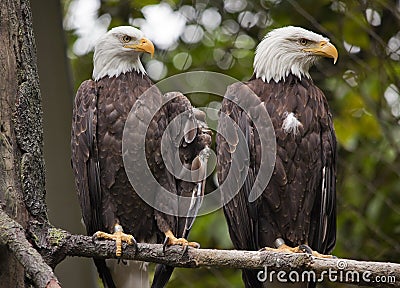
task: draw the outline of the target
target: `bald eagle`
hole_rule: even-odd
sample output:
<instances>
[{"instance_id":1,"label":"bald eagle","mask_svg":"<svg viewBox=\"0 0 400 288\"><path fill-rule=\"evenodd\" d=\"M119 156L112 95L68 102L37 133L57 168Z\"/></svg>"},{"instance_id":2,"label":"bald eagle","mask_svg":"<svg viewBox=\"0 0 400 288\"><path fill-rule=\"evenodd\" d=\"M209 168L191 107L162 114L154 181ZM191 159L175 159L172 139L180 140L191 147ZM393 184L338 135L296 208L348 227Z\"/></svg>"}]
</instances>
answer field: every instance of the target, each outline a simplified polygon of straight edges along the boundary
<instances>
[{"instance_id":1,"label":"bald eagle","mask_svg":"<svg viewBox=\"0 0 400 288\"><path fill-rule=\"evenodd\" d=\"M254 62L254 74L249 82L229 86L222 104L221 115L227 115L238 124L245 137L249 151L249 170L243 186L231 201L224 206L224 212L229 228L230 237L236 249L245 250L258 250L267 247L275 247L285 251L310 251L310 246L315 255L330 253L334 247L336 239L336 206L335 202L336 160L336 140L332 120L327 101L323 93L313 82L308 69L321 57L333 58L335 63L339 54L327 38L299 27L288 26L270 31L257 47ZM259 171L262 150L269 147L261 147L259 134L251 118L229 98L241 96L237 92L243 84L249 87L265 106L274 128L276 140L276 160L271 178L266 188L260 192L261 196L253 202L249 201L248 196L257 175L266 171ZM232 164L231 148L221 132L216 139L218 179L221 185L224 181ZM246 287L263 287L263 283L257 279L257 271L244 270L242 276ZM218 129L220 133L225 127L221 124ZM307 283L299 283L301 287L307 287ZM230 191L221 191L223 195Z\"/></svg>"},{"instance_id":2,"label":"bald eagle","mask_svg":"<svg viewBox=\"0 0 400 288\"><path fill-rule=\"evenodd\" d=\"M129 244L140 242L186 245L197 247L198 243L186 241L194 217L179 217L165 214L154 209L141 198L131 186L124 166L122 152L122 141L124 126L132 107L140 96L153 85L140 60L141 53L154 53L154 47L151 41L145 38L141 31L131 26L120 26L112 29L99 39L95 46L94 59L93 80L86 80L80 85L75 98L73 110L71 149L72 153L71 161L75 177L75 181L83 217L88 235L116 240L117 257L121 255L121 242L125 241ZM193 193L198 189L204 189L196 183L186 182L176 178L165 166L161 158L161 138L168 124L178 115L187 112L189 116L185 118L187 123L181 123L185 127L190 127L190 130L180 129L191 136L182 137L179 153L180 159L184 167L201 166L203 158L198 157L199 153L209 145L210 137L196 119L193 108L187 98L177 92L171 92L175 97L161 108L154 117L147 130L145 146L136 149L145 149L146 159L156 180L168 191L177 195L198 197L193 201L197 206L200 193ZM124 263L114 260L93 259L105 287L148 287L149 283L146 263L131 261ZM154 287L164 287L172 272L172 267L159 266L156 273L157 279L153 284ZM143 114L153 104L151 99L161 99L160 91L156 88L150 90L154 97L145 98L133 113Z\"/></svg>"}]
</instances>

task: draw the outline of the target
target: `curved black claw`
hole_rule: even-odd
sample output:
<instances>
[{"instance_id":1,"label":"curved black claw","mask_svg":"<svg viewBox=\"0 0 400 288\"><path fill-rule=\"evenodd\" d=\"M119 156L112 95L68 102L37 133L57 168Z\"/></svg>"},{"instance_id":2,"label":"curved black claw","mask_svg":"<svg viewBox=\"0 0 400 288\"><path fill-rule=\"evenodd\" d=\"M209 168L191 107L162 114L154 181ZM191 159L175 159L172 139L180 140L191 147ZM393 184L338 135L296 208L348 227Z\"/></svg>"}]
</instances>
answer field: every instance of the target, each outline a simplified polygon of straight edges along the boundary
<instances>
[{"instance_id":1,"label":"curved black claw","mask_svg":"<svg viewBox=\"0 0 400 288\"><path fill-rule=\"evenodd\" d=\"M194 246L191 247L198 249L202 246L197 242L192 242L190 243L194 243L196 244L195 248Z\"/></svg>"},{"instance_id":2,"label":"curved black claw","mask_svg":"<svg viewBox=\"0 0 400 288\"><path fill-rule=\"evenodd\" d=\"M299 245L299 247L298 247L301 252L309 254L313 254L313 250L307 245L305 244L301 244L303 245Z\"/></svg>"},{"instance_id":3,"label":"curved black claw","mask_svg":"<svg viewBox=\"0 0 400 288\"><path fill-rule=\"evenodd\" d=\"M127 260L119 258L118 259L117 263L119 264L122 263L123 265L127 265L128 264Z\"/></svg>"},{"instance_id":4,"label":"curved black claw","mask_svg":"<svg viewBox=\"0 0 400 288\"><path fill-rule=\"evenodd\" d=\"M135 238L132 236L132 244L130 245L134 246L135 250L136 251L138 247L138 244Z\"/></svg>"},{"instance_id":5,"label":"curved black claw","mask_svg":"<svg viewBox=\"0 0 400 288\"><path fill-rule=\"evenodd\" d=\"M184 255L188 250L189 245L184 245L183 244L182 249L183 247L181 257L185 256Z\"/></svg>"},{"instance_id":6,"label":"curved black claw","mask_svg":"<svg viewBox=\"0 0 400 288\"><path fill-rule=\"evenodd\" d=\"M165 237L164 241L163 242L163 252L165 255L166 246L167 248L168 244L169 237Z\"/></svg>"},{"instance_id":7,"label":"curved black claw","mask_svg":"<svg viewBox=\"0 0 400 288\"><path fill-rule=\"evenodd\" d=\"M132 236L132 243L130 245L134 246L135 254L137 253L138 247L138 243L136 239Z\"/></svg>"},{"instance_id":8,"label":"curved black claw","mask_svg":"<svg viewBox=\"0 0 400 288\"><path fill-rule=\"evenodd\" d=\"M184 257L182 256L186 254L185 253L189 250L189 246L195 248L195 249L199 249L200 248L200 244L196 242L189 242L188 243L189 244L184 245L182 245L182 253L181 257ZM189 243L192 244L190 246Z\"/></svg>"}]
</instances>

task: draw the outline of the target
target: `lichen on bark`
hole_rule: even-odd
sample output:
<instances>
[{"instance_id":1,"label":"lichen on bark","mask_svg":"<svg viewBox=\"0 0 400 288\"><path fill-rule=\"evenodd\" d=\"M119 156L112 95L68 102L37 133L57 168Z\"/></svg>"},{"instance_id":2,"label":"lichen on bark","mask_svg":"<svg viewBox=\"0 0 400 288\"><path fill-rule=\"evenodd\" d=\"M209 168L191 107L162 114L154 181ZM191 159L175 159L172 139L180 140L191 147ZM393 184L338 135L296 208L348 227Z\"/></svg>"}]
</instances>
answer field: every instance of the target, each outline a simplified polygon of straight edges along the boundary
<instances>
[{"instance_id":1,"label":"lichen on bark","mask_svg":"<svg viewBox=\"0 0 400 288\"><path fill-rule=\"evenodd\" d=\"M18 51L16 51L17 77L17 92L15 100L15 111L13 117L13 121L16 140L21 152L21 159L19 165L23 197L26 206L28 210L33 217L38 217L43 221L47 221L47 207L45 201L45 175L43 153L43 138L42 115L41 97L36 62L36 53L30 13L29 3L21 0L21 8L20 13L27 23L19 27L16 39Z\"/></svg>"}]
</instances>

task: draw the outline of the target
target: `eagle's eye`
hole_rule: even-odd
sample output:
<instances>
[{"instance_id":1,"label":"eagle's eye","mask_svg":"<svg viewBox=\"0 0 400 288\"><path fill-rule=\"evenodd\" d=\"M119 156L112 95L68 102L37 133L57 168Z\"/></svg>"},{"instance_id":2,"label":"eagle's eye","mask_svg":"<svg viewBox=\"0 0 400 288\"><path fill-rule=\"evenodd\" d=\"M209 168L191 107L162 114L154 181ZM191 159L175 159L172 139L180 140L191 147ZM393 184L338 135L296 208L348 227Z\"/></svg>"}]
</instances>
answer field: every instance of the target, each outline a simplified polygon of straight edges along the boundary
<instances>
[{"instance_id":1,"label":"eagle's eye","mask_svg":"<svg viewBox=\"0 0 400 288\"><path fill-rule=\"evenodd\" d=\"M122 41L126 43L130 42L132 38L133 37L127 36L129 35L125 35L122 37Z\"/></svg>"},{"instance_id":2,"label":"eagle's eye","mask_svg":"<svg viewBox=\"0 0 400 288\"><path fill-rule=\"evenodd\" d=\"M302 37L299 41L300 44L304 46L308 44L309 42L307 39L303 38Z\"/></svg>"}]
</instances>

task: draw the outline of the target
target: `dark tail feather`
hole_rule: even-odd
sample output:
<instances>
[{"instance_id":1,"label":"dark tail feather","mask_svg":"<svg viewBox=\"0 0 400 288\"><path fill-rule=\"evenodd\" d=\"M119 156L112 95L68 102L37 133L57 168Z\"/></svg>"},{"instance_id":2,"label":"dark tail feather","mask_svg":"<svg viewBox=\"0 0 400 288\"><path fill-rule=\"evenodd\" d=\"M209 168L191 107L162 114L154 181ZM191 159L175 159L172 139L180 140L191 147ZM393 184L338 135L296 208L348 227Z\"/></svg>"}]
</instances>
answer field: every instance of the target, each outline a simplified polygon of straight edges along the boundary
<instances>
[{"instance_id":1,"label":"dark tail feather","mask_svg":"<svg viewBox=\"0 0 400 288\"><path fill-rule=\"evenodd\" d=\"M105 260L101 259L93 259L98 271L99 275L102 280L105 287L108 288L116 288L115 284L114 283L110 272L106 264Z\"/></svg>"},{"instance_id":2,"label":"dark tail feather","mask_svg":"<svg viewBox=\"0 0 400 288\"><path fill-rule=\"evenodd\" d=\"M263 282L259 281L257 277L257 274L261 271L257 270L242 270L242 278L246 288L262 288L263 286Z\"/></svg>"},{"instance_id":3,"label":"dark tail feather","mask_svg":"<svg viewBox=\"0 0 400 288\"><path fill-rule=\"evenodd\" d=\"M156 267L152 285L151 288L161 288L165 287L171 276L174 269L174 267L165 265L163 264L157 264Z\"/></svg>"},{"instance_id":4,"label":"dark tail feather","mask_svg":"<svg viewBox=\"0 0 400 288\"><path fill-rule=\"evenodd\" d=\"M311 282L308 284L308 288L315 288L316 287L316 283L315 282Z\"/></svg>"}]
</instances>

